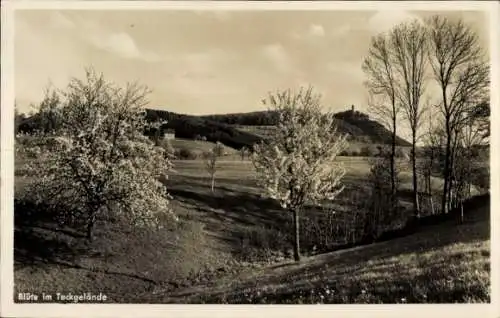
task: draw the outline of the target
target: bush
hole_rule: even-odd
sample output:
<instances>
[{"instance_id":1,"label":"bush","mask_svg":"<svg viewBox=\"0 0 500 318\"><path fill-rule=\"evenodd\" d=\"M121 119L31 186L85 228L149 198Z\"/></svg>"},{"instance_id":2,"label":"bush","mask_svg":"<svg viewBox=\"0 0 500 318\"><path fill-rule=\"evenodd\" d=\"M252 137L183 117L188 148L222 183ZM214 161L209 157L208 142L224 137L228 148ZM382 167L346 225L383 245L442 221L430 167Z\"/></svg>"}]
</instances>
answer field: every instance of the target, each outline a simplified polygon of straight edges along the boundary
<instances>
[{"instance_id":1,"label":"bush","mask_svg":"<svg viewBox=\"0 0 500 318\"><path fill-rule=\"evenodd\" d=\"M345 235L345 229L340 215L337 214L332 211L325 211L319 215L305 216L301 219L303 224L301 236L302 240L302 245L301 247L305 253L313 255L319 253L332 251L335 247L347 243L344 239Z\"/></svg>"},{"instance_id":2,"label":"bush","mask_svg":"<svg viewBox=\"0 0 500 318\"><path fill-rule=\"evenodd\" d=\"M363 157L371 157L376 156L378 151L377 150L376 148L369 146L362 146L360 150L359 155Z\"/></svg>"},{"instance_id":3,"label":"bush","mask_svg":"<svg viewBox=\"0 0 500 318\"><path fill-rule=\"evenodd\" d=\"M292 256L289 251L292 247L291 241L289 236L276 228L271 228L263 226L256 226L247 228L241 233L237 237L239 244L239 248L240 256L243 261L254 262L267 262L280 261L286 256Z\"/></svg>"},{"instance_id":4,"label":"bush","mask_svg":"<svg viewBox=\"0 0 500 318\"><path fill-rule=\"evenodd\" d=\"M177 159L186 160L193 160L197 159L198 156L197 153L190 149L186 148L182 148L180 149L175 151L175 156Z\"/></svg>"},{"instance_id":5,"label":"bush","mask_svg":"<svg viewBox=\"0 0 500 318\"><path fill-rule=\"evenodd\" d=\"M406 152L403 148L399 147L396 148L395 157L398 158L405 158Z\"/></svg>"},{"instance_id":6,"label":"bush","mask_svg":"<svg viewBox=\"0 0 500 318\"><path fill-rule=\"evenodd\" d=\"M472 180L471 180L473 185L477 186L481 191L486 192L490 190L490 169L489 165L487 166L478 166L472 169Z\"/></svg>"},{"instance_id":7,"label":"bush","mask_svg":"<svg viewBox=\"0 0 500 318\"><path fill-rule=\"evenodd\" d=\"M391 224L395 221L397 211L399 211L397 197L391 193L392 189L391 190L390 158L387 152L382 152L380 158L371 160L371 169L368 176L368 180L370 187L370 194L367 206L366 212L363 217L363 237L367 240L376 240L381 233L388 229L392 228ZM399 173L395 165L396 191L399 184Z\"/></svg>"},{"instance_id":8,"label":"bush","mask_svg":"<svg viewBox=\"0 0 500 318\"><path fill-rule=\"evenodd\" d=\"M348 151L348 155L355 157L361 156L360 153L360 151L354 149L352 150L349 152Z\"/></svg>"},{"instance_id":9,"label":"bush","mask_svg":"<svg viewBox=\"0 0 500 318\"><path fill-rule=\"evenodd\" d=\"M165 156L166 159L171 159L175 158L175 150L172 145L169 139L164 139L159 142L159 147L161 147L163 149Z\"/></svg>"}]
</instances>

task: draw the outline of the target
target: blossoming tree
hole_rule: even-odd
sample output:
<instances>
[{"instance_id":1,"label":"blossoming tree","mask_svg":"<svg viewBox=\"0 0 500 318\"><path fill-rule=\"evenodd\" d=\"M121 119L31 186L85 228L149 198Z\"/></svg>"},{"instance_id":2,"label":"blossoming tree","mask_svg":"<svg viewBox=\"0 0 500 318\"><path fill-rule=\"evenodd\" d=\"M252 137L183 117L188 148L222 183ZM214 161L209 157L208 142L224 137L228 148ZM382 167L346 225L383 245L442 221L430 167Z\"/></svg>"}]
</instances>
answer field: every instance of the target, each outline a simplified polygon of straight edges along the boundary
<instances>
[{"instance_id":1,"label":"blossoming tree","mask_svg":"<svg viewBox=\"0 0 500 318\"><path fill-rule=\"evenodd\" d=\"M268 195L279 202L282 208L287 209L293 215L294 231L294 257L296 261L300 261L300 253L299 216L306 203L317 204L324 200L333 200L343 190L341 179L346 173L340 163L336 162L336 158L347 146L346 135L338 134L334 120L333 113L329 112L324 113L320 104L320 95L314 94L311 87L294 93L289 90L270 94L269 98L263 101L279 114L276 132L268 139L255 146L252 160L256 170L260 184L265 188Z\"/></svg>"},{"instance_id":2,"label":"blossoming tree","mask_svg":"<svg viewBox=\"0 0 500 318\"><path fill-rule=\"evenodd\" d=\"M157 147L143 134L146 126L144 107L147 101L148 89L137 84L128 84L123 89L105 81L102 75L97 74L92 70L87 70L85 80L73 79L65 90L57 91L59 102L51 108L51 115L57 114L60 124L57 129L37 136L37 147L32 148L38 159L30 162L28 167L37 176L29 191L38 202L57 207L58 213L65 220L76 220L85 225L88 240L92 240L94 226L98 219L120 218L131 222L136 226L152 226L161 224L160 220L177 219L169 207L170 197L160 179L167 177L171 164L162 147Z\"/></svg>"}]
</instances>

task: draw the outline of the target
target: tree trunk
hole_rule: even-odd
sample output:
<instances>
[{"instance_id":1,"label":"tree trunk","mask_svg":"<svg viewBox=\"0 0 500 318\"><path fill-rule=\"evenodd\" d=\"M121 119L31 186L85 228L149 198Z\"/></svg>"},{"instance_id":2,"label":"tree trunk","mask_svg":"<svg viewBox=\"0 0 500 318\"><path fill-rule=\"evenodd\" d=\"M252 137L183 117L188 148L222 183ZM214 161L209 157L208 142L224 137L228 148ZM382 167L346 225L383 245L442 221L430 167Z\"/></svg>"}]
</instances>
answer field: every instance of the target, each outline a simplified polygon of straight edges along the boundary
<instances>
[{"instance_id":1,"label":"tree trunk","mask_svg":"<svg viewBox=\"0 0 500 318\"><path fill-rule=\"evenodd\" d=\"M460 223L462 224L464 221L464 212L463 201L461 201L460 204Z\"/></svg>"},{"instance_id":2,"label":"tree trunk","mask_svg":"<svg viewBox=\"0 0 500 318\"><path fill-rule=\"evenodd\" d=\"M431 212L433 216L435 213L435 211L433 199L432 195L431 194L429 198L430 200Z\"/></svg>"},{"instance_id":3,"label":"tree trunk","mask_svg":"<svg viewBox=\"0 0 500 318\"><path fill-rule=\"evenodd\" d=\"M396 193L396 178L395 173L396 169L395 168L396 146L396 118L397 117L393 116L393 130L391 142L391 155L390 162L391 184L391 193L392 197L391 197L393 205L395 203ZM393 105L393 112L395 111Z\"/></svg>"},{"instance_id":4,"label":"tree trunk","mask_svg":"<svg viewBox=\"0 0 500 318\"><path fill-rule=\"evenodd\" d=\"M92 215L89 219L87 225L87 240L90 242L94 241L93 240L93 230L95 223L95 215Z\"/></svg>"},{"instance_id":5,"label":"tree trunk","mask_svg":"<svg viewBox=\"0 0 500 318\"><path fill-rule=\"evenodd\" d=\"M301 258L300 251L300 231L299 214L299 210L300 209L296 208L292 210L293 214L294 234L294 260L298 262Z\"/></svg>"},{"instance_id":6,"label":"tree trunk","mask_svg":"<svg viewBox=\"0 0 500 318\"><path fill-rule=\"evenodd\" d=\"M420 211L418 193L418 183L417 176L416 155L416 132L414 131L412 135L412 153L411 151L412 159L412 163L413 185L413 195L414 215L416 218L420 217Z\"/></svg>"},{"instance_id":7,"label":"tree trunk","mask_svg":"<svg viewBox=\"0 0 500 318\"><path fill-rule=\"evenodd\" d=\"M446 214L448 210L447 208L448 206L448 201L450 174L449 170L450 160L451 136L448 129L446 139L447 137L445 152L445 160L443 174L444 181L443 188L443 192L441 204L441 212L442 214Z\"/></svg>"},{"instance_id":8,"label":"tree trunk","mask_svg":"<svg viewBox=\"0 0 500 318\"><path fill-rule=\"evenodd\" d=\"M215 178L212 174L211 181L211 191L214 192Z\"/></svg>"}]
</instances>

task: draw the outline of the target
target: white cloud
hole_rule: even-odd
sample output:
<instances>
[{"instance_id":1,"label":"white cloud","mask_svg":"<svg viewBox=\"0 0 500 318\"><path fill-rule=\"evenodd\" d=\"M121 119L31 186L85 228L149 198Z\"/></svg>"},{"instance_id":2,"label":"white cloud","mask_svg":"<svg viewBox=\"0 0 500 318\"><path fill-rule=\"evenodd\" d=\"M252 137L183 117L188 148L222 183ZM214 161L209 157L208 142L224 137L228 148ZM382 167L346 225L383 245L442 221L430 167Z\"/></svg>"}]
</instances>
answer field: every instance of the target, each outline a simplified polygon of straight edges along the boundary
<instances>
[{"instance_id":1,"label":"white cloud","mask_svg":"<svg viewBox=\"0 0 500 318\"><path fill-rule=\"evenodd\" d=\"M193 78L214 78L221 68L227 67L228 64L233 62L237 57L221 49L209 49L209 50L169 57L166 64L170 71L174 70L174 76Z\"/></svg>"},{"instance_id":2,"label":"white cloud","mask_svg":"<svg viewBox=\"0 0 500 318\"><path fill-rule=\"evenodd\" d=\"M388 31L397 25L403 22L410 21L416 19L421 21L421 18L407 11L401 10L386 10L377 12L368 20L368 27L371 32L375 34Z\"/></svg>"},{"instance_id":3,"label":"white cloud","mask_svg":"<svg viewBox=\"0 0 500 318\"><path fill-rule=\"evenodd\" d=\"M348 34L348 32L352 30L352 29L351 25L347 24L345 24L336 28L331 32L334 37L341 37L347 34Z\"/></svg>"},{"instance_id":4,"label":"white cloud","mask_svg":"<svg viewBox=\"0 0 500 318\"><path fill-rule=\"evenodd\" d=\"M296 40L312 40L312 39L325 36L325 30L323 26L318 24L312 24L305 30L295 31L290 34L291 37Z\"/></svg>"},{"instance_id":5,"label":"white cloud","mask_svg":"<svg viewBox=\"0 0 500 318\"><path fill-rule=\"evenodd\" d=\"M119 56L123 58L143 60L143 61L152 62L160 61L162 59L155 53L144 50L140 50L131 36L125 32L113 33L107 33L109 34L104 33L95 33L87 36L90 43L99 48Z\"/></svg>"},{"instance_id":6,"label":"white cloud","mask_svg":"<svg viewBox=\"0 0 500 318\"><path fill-rule=\"evenodd\" d=\"M123 33L101 34L95 34L90 36L89 40L97 47L119 55L126 58L138 58L141 54L136 45L134 40L127 34L122 32Z\"/></svg>"},{"instance_id":7,"label":"white cloud","mask_svg":"<svg viewBox=\"0 0 500 318\"><path fill-rule=\"evenodd\" d=\"M362 83L365 79L365 75L361 67L361 60L359 63L351 62L346 62L341 61L337 62L331 62L327 63L326 68L334 77L347 79L347 78L358 83Z\"/></svg>"},{"instance_id":8,"label":"white cloud","mask_svg":"<svg viewBox=\"0 0 500 318\"><path fill-rule=\"evenodd\" d=\"M322 25L312 24L309 28L309 35L318 37L322 37L325 35L325 31Z\"/></svg>"},{"instance_id":9,"label":"white cloud","mask_svg":"<svg viewBox=\"0 0 500 318\"><path fill-rule=\"evenodd\" d=\"M261 48L260 52L263 57L272 63L275 68L279 71L284 72L291 70L291 60L288 54L283 46L279 43L270 44L265 46Z\"/></svg>"},{"instance_id":10,"label":"white cloud","mask_svg":"<svg viewBox=\"0 0 500 318\"><path fill-rule=\"evenodd\" d=\"M88 43L100 49L111 53L123 58L140 60L148 62L157 62L162 60L160 56L154 52L139 48L132 36L126 32L111 32L95 21L79 19L77 22L81 27L80 37Z\"/></svg>"}]
</instances>

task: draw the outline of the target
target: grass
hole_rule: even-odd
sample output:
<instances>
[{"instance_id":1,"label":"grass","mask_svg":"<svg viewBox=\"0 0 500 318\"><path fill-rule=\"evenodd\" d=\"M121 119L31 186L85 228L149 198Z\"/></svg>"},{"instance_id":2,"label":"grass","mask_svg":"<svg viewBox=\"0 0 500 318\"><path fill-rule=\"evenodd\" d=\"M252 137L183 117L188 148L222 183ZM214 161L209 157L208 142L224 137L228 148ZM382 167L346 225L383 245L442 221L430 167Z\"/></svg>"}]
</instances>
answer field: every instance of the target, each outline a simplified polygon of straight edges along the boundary
<instances>
[{"instance_id":1,"label":"grass","mask_svg":"<svg viewBox=\"0 0 500 318\"><path fill-rule=\"evenodd\" d=\"M490 265L489 226L488 213L484 213L482 219L471 220L461 225L450 223L430 227L414 235L392 241L306 258L300 263L285 262L264 268L244 276L234 277L209 288L198 288L169 295L164 301L171 302L182 301L192 303L347 303L442 303L465 302L490 302L490 288L489 275Z\"/></svg>"},{"instance_id":2,"label":"grass","mask_svg":"<svg viewBox=\"0 0 500 318\"><path fill-rule=\"evenodd\" d=\"M214 143L205 141L198 140L184 139L177 138L173 139L169 139L174 149L180 149L184 148L194 152L199 155L205 152L211 151L214 146ZM234 155L238 154L237 150L226 146L223 146L225 152L229 155Z\"/></svg>"},{"instance_id":3,"label":"grass","mask_svg":"<svg viewBox=\"0 0 500 318\"><path fill-rule=\"evenodd\" d=\"M94 243L86 243L78 232L44 220L30 224L16 223L15 240L15 292L44 292L48 293L88 291L105 293L112 302L189 303L215 302L220 303L312 303L406 302L489 301L489 224L487 218L469 221L463 225L445 224L431 227L413 236L368 246L309 257L299 264L292 263L285 257L289 244L278 230L290 221L290 217L270 200L262 199L249 161L224 159L219 162L221 168L216 175L215 193L210 192L209 179L200 160L175 161L175 169L166 184L173 197L172 206L181 219L179 226L163 231L141 232L118 223L101 224L97 226ZM351 193L363 193L364 177L370 168L365 158L340 157L348 171L345 180ZM32 176L19 176L17 170L22 171L22 165L16 164L16 193L20 193ZM352 198L347 195L337 203L347 208ZM404 186L409 187L409 173L404 173ZM205 142L195 142L191 146L204 147ZM249 252L263 253L257 257Z\"/></svg>"}]
</instances>

